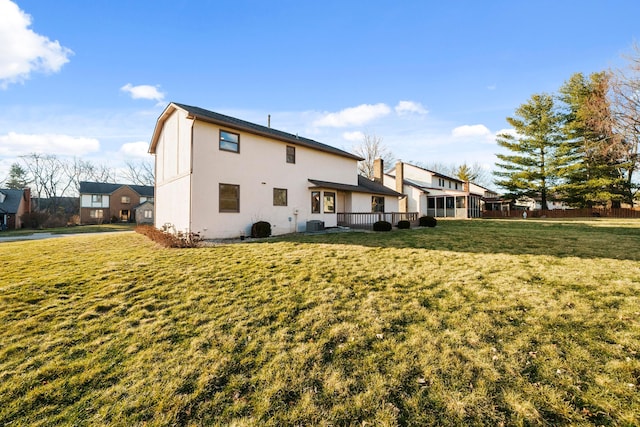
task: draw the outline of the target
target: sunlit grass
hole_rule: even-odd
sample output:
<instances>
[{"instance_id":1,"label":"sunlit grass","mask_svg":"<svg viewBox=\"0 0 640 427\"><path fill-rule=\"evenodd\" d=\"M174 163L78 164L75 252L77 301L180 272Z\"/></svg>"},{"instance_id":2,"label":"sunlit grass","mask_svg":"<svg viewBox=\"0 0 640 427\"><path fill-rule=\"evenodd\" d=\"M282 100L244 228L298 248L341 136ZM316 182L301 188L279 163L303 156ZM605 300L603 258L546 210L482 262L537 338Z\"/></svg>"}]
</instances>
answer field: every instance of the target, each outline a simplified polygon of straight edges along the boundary
<instances>
[{"instance_id":1,"label":"sunlit grass","mask_svg":"<svg viewBox=\"0 0 640 427\"><path fill-rule=\"evenodd\" d=\"M192 249L162 249L139 234L80 236L45 241L0 243L3 267L0 294L0 425L361 425L581 425L639 425L640 416L640 221L526 221L443 221L435 228L376 233L351 233L290 237L257 242Z\"/></svg>"}]
</instances>

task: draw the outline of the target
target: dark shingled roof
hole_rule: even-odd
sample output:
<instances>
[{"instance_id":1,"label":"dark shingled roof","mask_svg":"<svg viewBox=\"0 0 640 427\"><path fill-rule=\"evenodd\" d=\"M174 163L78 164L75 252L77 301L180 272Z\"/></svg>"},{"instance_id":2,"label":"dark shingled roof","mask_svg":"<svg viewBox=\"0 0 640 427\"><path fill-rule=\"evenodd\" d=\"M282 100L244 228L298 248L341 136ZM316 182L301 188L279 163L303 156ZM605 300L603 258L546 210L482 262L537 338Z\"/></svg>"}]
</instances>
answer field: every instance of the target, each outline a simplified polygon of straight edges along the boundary
<instances>
[{"instance_id":1,"label":"dark shingled roof","mask_svg":"<svg viewBox=\"0 0 640 427\"><path fill-rule=\"evenodd\" d=\"M268 127L256 124L201 108L184 104L172 102L163 113L158 120L149 152L154 153L158 131L158 127L166 119L165 114L172 105L184 110L191 116L197 119L219 125L238 130L279 140L294 145L303 146L357 160L363 160L362 158L350 153L314 140L302 137Z\"/></svg>"},{"instance_id":2,"label":"dark shingled roof","mask_svg":"<svg viewBox=\"0 0 640 427\"><path fill-rule=\"evenodd\" d=\"M154 187L152 186L133 185L129 184L105 183L93 182L81 181L79 190L80 194L110 194L122 187L127 186L141 196L152 197L154 196Z\"/></svg>"},{"instance_id":3,"label":"dark shingled roof","mask_svg":"<svg viewBox=\"0 0 640 427\"><path fill-rule=\"evenodd\" d=\"M308 181L315 185L312 188L316 187L333 189L342 191L346 191L384 195L399 197L405 196L401 193L399 193L379 183L373 181L363 176L359 175L358 178L358 186L354 185L330 182L310 179Z\"/></svg>"},{"instance_id":4,"label":"dark shingled roof","mask_svg":"<svg viewBox=\"0 0 640 427\"><path fill-rule=\"evenodd\" d=\"M6 196L4 200L0 205L0 213L5 214L13 214L17 213L20 205L21 200L23 196L24 190L14 189L0 189L0 192Z\"/></svg>"}]
</instances>

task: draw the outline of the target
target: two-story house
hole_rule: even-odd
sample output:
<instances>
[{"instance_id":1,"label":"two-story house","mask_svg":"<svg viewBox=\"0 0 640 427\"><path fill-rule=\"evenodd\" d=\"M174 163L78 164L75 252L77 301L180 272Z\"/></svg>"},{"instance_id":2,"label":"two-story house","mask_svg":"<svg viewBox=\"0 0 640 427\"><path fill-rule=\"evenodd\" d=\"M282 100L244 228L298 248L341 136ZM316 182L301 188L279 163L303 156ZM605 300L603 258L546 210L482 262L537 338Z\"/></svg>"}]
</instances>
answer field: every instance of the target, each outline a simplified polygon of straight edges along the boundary
<instances>
[{"instance_id":1,"label":"two-story house","mask_svg":"<svg viewBox=\"0 0 640 427\"><path fill-rule=\"evenodd\" d=\"M21 215L31 212L31 193L29 188L24 189L0 189L0 230L9 229L20 229L23 225Z\"/></svg>"},{"instance_id":2,"label":"two-story house","mask_svg":"<svg viewBox=\"0 0 640 427\"><path fill-rule=\"evenodd\" d=\"M80 223L85 224L95 224L113 222L144 222L153 223L153 216L154 186L149 186L81 181L80 186Z\"/></svg>"},{"instance_id":3,"label":"two-story house","mask_svg":"<svg viewBox=\"0 0 640 427\"><path fill-rule=\"evenodd\" d=\"M482 208L482 199L485 193L485 189L477 185L454 178L417 166L399 161L394 168L384 174L382 178L384 185L390 188L400 190L406 195L407 211L415 211L422 215L444 218L476 218L481 216ZM379 166L373 169L381 171L383 167ZM383 162L379 158L375 162ZM403 187L398 187L401 182Z\"/></svg>"},{"instance_id":4,"label":"two-story house","mask_svg":"<svg viewBox=\"0 0 640 427\"><path fill-rule=\"evenodd\" d=\"M389 212L397 211L400 194L377 183L359 177L357 167L360 157L320 142L197 107L171 102L157 120L148 151L155 156L155 227L184 232L197 232L206 238L230 238L249 234L252 224L258 221L270 222L274 235L306 230L308 221L320 221L327 227L338 226L338 214L346 212L372 212L372 204L377 201Z\"/></svg>"}]
</instances>

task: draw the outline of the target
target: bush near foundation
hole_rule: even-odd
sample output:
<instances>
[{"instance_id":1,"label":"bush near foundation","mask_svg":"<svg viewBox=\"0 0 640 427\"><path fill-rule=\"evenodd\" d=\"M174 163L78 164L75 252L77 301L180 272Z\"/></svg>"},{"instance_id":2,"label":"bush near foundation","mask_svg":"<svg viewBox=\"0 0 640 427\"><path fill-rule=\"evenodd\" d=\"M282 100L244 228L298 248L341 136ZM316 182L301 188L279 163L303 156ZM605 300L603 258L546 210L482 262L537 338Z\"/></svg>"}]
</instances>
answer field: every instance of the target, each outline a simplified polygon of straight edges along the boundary
<instances>
[{"instance_id":1,"label":"bush near foundation","mask_svg":"<svg viewBox=\"0 0 640 427\"><path fill-rule=\"evenodd\" d=\"M410 221L406 220L402 220L398 222L397 227L399 229L410 229L411 227Z\"/></svg>"},{"instance_id":2,"label":"bush near foundation","mask_svg":"<svg viewBox=\"0 0 640 427\"><path fill-rule=\"evenodd\" d=\"M437 223L437 219L432 216L423 216L419 218L419 226L424 227L436 227Z\"/></svg>"},{"instance_id":3,"label":"bush near foundation","mask_svg":"<svg viewBox=\"0 0 640 427\"><path fill-rule=\"evenodd\" d=\"M191 248L198 247L200 242L203 240L199 233L190 232L186 233L181 232L175 233L166 232L158 229L150 225L140 225L135 227L135 231L146 236L150 239L164 247L171 248Z\"/></svg>"},{"instance_id":4,"label":"bush near foundation","mask_svg":"<svg viewBox=\"0 0 640 427\"><path fill-rule=\"evenodd\" d=\"M271 226L269 222L263 221L258 221L252 225L251 232L251 237L256 238L263 238L271 236Z\"/></svg>"},{"instance_id":5,"label":"bush near foundation","mask_svg":"<svg viewBox=\"0 0 640 427\"><path fill-rule=\"evenodd\" d=\"M392 229L392 225L390 222L384 221L378 221L373 224L373 230L376 231L391 231Z\"/></svg>"}]
</instances>

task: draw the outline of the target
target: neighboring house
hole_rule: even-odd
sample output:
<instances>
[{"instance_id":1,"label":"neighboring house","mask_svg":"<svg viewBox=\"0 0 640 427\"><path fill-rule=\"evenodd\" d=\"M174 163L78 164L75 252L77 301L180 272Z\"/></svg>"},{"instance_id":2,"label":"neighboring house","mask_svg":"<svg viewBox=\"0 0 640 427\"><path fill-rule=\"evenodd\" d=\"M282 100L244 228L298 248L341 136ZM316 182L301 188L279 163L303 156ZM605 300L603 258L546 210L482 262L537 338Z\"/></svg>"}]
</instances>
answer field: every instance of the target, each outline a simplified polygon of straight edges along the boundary
<instances>
[{"instance_id":1,"label":"neighboring house","mask_svg":"<svg viewBox=\"0 0 640 427\"><path fill-rule=\"evenodd\" d=\"M385 186L395 189L407 195L407 211L417 211L420 215L426 215L436 217L465 218L476 218L481 216L482 208L482 202L486 189L477 185L454 178L417 166L399 161L394 168L384 174L382 178ZM375 170L383 170L383 165L379 165ZM402 189L398 186L402 182ZM379 158L376 162L382 162Z\"/></svg>"},{"instance_id":2,"label":"neighboring house","mask_svg":"<svg viewBox=\"0 0 640 427\"><path fill-rule=\"evenodd\" d=\"M397 211L400 194L358 176L357 164L361 157L319 142L196 107L171 102L158 119L148 151L155 156L156 197L155 202L155 227L184 232L197 232L206 238L230 238L249 234L253 223L260 221L269 221L274 235L306 230L308 221L318 221L329 227L350 223L340 214L356 212L372 214L372 210L381 208L388 212Z\"/></svg>"},{"instance_id":3,"label":"neighboring house","mask_svg":"<svg viewBox=\"0 0 640 427\"><path fill-rule=\"evenodd\" d=\"M154 203L148 200L138 205L135 209L135 218L137 224L149 224L153 225L154 221L153 217L154 207Z\"/></svg>"},{"instance_id":4,"label":"neighboring house","mask_svg":"<svg viewBox=\"0 0 640 427\"><path fill-rule=\"evenodd\" d=\"M517 199L511 203L511 208L515 210L542 210L542 200L541 196L536 196L532 197L528 196L522 196ZM574 208L552 195L547 197L547 206L544 210L563 210L572 209Z\"/></svg>"},{"instance_id":5,"label":"neighboring house","mask_svg":"<svg viewBox=\"0 0 640 427\"><path fill-rule=\"evenodd\" d=\"M31 195L29 187L21 190L13 189L0 189L0 230L9 229L18 229L24 227L21 218L23 214L31 212Z\"/></svg>"},{"instance_id":6,"label":"neighboring house","mask_svg":"<svg viewBox=\"0 0 640 427\"><path fill-rule=\"evenodd\" d=\"M84 181L80 183L80 220L81 224L96 224L115 221L124 222L132 222L136 221L136 210L142 204L146 202L153 203L154 197L154 186L148 186L108 183L88 182Z\"/></svg>"}]
</instances>

